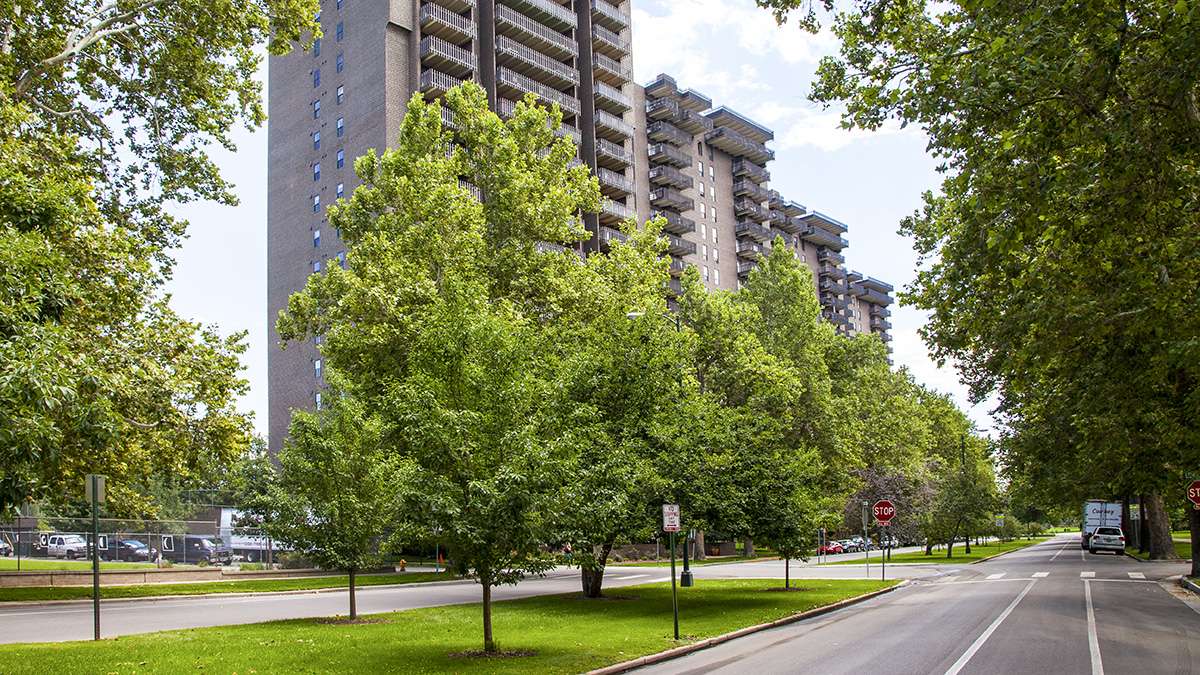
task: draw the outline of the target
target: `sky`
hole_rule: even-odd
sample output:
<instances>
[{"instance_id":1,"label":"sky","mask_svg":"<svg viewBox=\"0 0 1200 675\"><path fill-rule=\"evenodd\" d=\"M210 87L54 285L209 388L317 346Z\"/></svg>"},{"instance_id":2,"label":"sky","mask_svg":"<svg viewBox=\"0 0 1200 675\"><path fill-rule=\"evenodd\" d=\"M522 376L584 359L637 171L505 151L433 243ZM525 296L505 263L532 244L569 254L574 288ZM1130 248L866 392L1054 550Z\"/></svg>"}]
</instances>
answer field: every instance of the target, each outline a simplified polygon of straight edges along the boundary
<instances>
[{"instance_id":1,"label":"sky","mask_svg":"<svg viewBox=\"0 0 1200 675\"><path fill-rule=\"evenodd\" d=\"M775 134L770 186L786 197L847 224L846 267L895 285L897 295L914 280L918 259L909 240L897 234L901 220L921 207L923 191L936 190L942 181L925 149L926 139L920 128L889 125L875 132L841 130L837 109L823 110L806 99L821 56L836 54L837 41L827 30L815 36L803 32L793 23L777 27L771 12L755 7L753 0L632 0L634 80L643 86L660 73L671 74L682 89L691 88L771 128ZM240 129L235 133L236 155L216 148L211 153L226 179L234 183L241 204L233 208L202 204L177 205L175 212L190 221L189 237L176 253L174 275L168 286L176 312L204 324L216 324L223 334L246 330L248 349L243 358L251 391L238 403L241 410L254 413L254 426L265 438L267 426L267 348L266 284L266 128L250 133ZM972 407L951 363L938 369L918 333L926 314L898 303L892 307L893 361L909 368L918 382L952 396L980 430L997 430L989 401Z\"/></svg>"}]
</instances>

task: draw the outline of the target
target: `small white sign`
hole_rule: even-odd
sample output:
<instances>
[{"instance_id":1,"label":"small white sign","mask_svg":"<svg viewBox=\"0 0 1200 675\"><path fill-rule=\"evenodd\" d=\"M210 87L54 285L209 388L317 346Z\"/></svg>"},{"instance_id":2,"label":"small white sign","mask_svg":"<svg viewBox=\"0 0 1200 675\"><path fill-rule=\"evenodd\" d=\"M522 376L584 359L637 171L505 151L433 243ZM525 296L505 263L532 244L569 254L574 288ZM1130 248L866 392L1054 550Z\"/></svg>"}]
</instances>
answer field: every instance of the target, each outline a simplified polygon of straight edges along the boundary
<instances>
[{"instance_id":1,"label":"small white sign","mask_svg":"<svg viewBox=\"0 0 1200 675\"><path fill-rule=\"evenodd\" d=\"M676 532L681 530L681 524L680 509L679 505L663 505L663 530L667 532Z\"/></svg>"}]
</instances>

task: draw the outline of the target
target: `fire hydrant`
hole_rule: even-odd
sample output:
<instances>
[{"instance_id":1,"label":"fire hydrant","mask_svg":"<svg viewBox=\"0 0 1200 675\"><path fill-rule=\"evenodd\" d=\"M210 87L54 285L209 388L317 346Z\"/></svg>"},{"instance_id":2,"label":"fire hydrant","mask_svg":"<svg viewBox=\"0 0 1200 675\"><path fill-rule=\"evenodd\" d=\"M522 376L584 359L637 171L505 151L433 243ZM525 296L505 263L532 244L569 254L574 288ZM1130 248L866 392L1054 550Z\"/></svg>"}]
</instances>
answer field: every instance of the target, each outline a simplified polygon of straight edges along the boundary
<instances>
[{"instance_id":1,"label":"fire hydrant","mask_svg":"<svg viewBox=\"0 0 1200 675\"><path fill-rule=\"evenodd\" d=\"M399 563L399 568L401 572L407 571L406 570L406 560L402 559Z\"/></svg>"}]
</instances>

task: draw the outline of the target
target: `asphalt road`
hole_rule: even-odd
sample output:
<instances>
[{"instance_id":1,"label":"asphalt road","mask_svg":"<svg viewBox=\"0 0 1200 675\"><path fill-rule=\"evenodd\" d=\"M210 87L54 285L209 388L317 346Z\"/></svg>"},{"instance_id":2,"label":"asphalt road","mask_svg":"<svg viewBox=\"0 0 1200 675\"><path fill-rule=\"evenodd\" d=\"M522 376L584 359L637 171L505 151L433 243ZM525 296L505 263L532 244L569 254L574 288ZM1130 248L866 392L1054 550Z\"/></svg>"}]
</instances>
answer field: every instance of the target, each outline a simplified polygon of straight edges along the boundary
<instances>
[{"instance_id":1,"label":"asphalt road","mask_svg":"<svg viewBox=\"0 0 1200 675\"><path fill-rule=\"evenodd\" d=\"M1089 554L1078 549L1078 535L1065 535L994 560L946 572L849 608L803 622L747 636L679 659L634 671L642 675L683 674L864 673L1009 674L1200 673L1200 601L1163 579L1186 571L1183 564L1141 564L1120 556Z\"/></svg>"}]
</instances>

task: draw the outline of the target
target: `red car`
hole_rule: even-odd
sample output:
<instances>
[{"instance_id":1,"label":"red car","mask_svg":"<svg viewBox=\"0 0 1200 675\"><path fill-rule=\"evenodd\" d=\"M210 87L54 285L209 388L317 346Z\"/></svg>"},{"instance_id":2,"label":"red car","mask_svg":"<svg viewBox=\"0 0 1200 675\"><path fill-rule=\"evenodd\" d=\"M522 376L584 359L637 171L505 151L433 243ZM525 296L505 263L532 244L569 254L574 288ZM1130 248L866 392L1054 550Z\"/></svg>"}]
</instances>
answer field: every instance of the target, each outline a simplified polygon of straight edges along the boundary
<instances>
[{"instance_id":1,"label":"red car","mask_svg":"<svg viewBox=\"0 0 1200 675\"><path fill-rule=\"evenodd\" d=\"M831 541L818 549L818 554L838 554L843 553L843 548L842 544L836 541Z\"/></svg>"}]
</instances>

